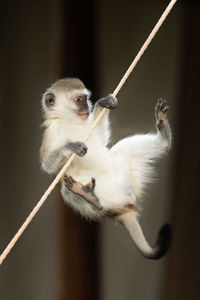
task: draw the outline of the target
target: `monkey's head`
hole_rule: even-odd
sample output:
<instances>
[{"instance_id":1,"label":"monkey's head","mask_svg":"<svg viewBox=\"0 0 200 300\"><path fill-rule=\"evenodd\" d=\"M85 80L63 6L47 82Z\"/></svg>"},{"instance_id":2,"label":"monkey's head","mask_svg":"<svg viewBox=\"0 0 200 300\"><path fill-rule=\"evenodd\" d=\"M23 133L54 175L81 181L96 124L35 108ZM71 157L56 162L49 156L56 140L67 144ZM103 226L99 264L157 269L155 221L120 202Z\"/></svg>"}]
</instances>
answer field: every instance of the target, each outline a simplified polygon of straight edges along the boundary
<instances>
[{"instance_id":1,"label":"monkey's head","mask_svg":"<svg viewBox=\"0 0 200 300\"><path fill-rule=\"evenodd\" d=\"M47 115L52 114L65 118L73 116L73 117L77 117L83 120L87 119L90 113L91 109L91 103L89 99L90 93L86 88L82 81L76 78L67 78L65 79L61 79L57 81L53 84L47 90L43 96L42 100L42 104L43 110Z\"/></svg>"}]
</instances>

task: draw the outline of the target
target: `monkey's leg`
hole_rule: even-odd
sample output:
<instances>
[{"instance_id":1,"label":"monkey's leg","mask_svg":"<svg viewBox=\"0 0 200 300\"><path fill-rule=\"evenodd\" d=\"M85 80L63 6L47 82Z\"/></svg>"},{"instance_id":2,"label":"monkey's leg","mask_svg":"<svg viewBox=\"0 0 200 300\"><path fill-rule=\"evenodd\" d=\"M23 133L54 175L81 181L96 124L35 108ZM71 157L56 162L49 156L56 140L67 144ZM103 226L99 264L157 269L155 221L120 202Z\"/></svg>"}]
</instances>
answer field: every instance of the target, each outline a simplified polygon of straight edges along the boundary
<instances>
[{"instance_id":1,"label":"monkey's leg","mask_svg":"<svg viewBox=\"0 0 200 300\"><path fill-rule=\"evenodd\" d=\"M169 124L167 114L167 112L169 108L166 101L161 98L159 98L155 108L155 110L156 126L159 133L160 131L161 136L168 141L168 148L170 148L171 142L171 136Z\"/></svg>"},{"instance_id":2,"label":"monkey's leg","mask_svg":"<svg viewBox=\"0 0 200 300\"><path fill-rule=\"evenodd\" d=\"M88 184L84 185L82 183L75 181L70 175L69 177L65 175L64 177L65 185L69 190L85 199L87 201L94 206L100 210L102 209L102 207L99 201L94 192L95 184L95 178L91 178L91 180Z\"/></svg>"},{"instance_id":3,"label":"monkey's leg","mask_svg":"<svg viewBox=\"0 0 200 300\"><path fill-rule=\"evenodd\" d=\"M129 209L125 209L124 212L121 213L116 216L116 220L120 222L128 232L132 240L138 249L144 257L151 259L158 259L165 255L165 254L168 250L171 243L171 229L170 225L166 224L162 226L159 232L156 243L154 247L151 247L146 240L140 225L137 219L137 213L134 207L130 207Z\"/></svg>"},{"instance_id":4,"label":"monkey's leg","mask_svg":"<svg viewBox=\"0 0 200 300\"><path fill-rule=\"evenodd\" d=\"M155 134L139 134L123 139L117 143L112 147L110 151L113 156L117 155L117 158L121 152L123 153L123 157L128 157L135 158L139 161L147 159L154 159L159 157L166 152L170 148L171 142L171 135L170 128L167 115L168 106L166 101L162 99L159 99L155 107L155 113L157 133Z\"/></svg>"}]
</instances>

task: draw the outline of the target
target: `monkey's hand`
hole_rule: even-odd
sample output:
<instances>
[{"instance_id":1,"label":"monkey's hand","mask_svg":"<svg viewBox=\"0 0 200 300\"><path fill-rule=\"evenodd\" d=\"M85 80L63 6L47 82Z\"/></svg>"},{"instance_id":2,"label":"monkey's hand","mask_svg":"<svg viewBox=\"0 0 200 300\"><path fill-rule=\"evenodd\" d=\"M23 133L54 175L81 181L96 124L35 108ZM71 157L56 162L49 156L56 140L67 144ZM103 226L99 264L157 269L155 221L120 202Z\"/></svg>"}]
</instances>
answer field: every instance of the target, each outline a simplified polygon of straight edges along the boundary
<instances>
[{"instance_id":1,"label":"monkey's hand","mask_svg":"<svg viewBox=\"0 0 200 300\"><path fill-rule=\"evenodd\" d=\"M116 108L118 104L118 100L117 99L114 95L110 94L105 97L97 101L97 104L101 106L101 107L105 107L107 109L114 109Z\"/></svg>"},{"instance_id":2,"label":"monkey's hand","mask_svg":"<svg viewBox=\"0 0 200 300\"><path fill-rule=\"evenodd\" d=\"M66 148L75 153L79 156L81 156L81 157L85 155L86 154L88 149L86 145L82 142L77 141L75 142L67 143L65 146Z\"/></svg>"}]
</instances>

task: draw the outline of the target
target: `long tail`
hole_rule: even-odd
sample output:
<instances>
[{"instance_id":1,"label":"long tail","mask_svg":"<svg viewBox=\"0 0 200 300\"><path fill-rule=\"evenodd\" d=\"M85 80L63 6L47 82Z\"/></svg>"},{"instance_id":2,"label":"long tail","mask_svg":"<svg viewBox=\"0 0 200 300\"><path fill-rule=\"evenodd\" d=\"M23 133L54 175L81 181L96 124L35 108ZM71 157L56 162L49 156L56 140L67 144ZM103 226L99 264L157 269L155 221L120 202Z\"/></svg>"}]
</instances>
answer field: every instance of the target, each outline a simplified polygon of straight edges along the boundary
<instances>
[{"instance_id":1,"label":"long tail","mask_svg":"<svg viewBox=\"0 0 200 300\"><path fill-rule=\"evenodd\" d=\"M157 239L156 243L154 247L151 247L146 240L144 236L143 232L135 214L133 213L127 213L122 215L121 215L119 219L120 223L124 225L134 243L143 256L150 259L158 259L164 256L168 250L170 246L172 237L172 233L171 226L168 224L163 225L160 230Z\"/></svg>"}]
</instances>

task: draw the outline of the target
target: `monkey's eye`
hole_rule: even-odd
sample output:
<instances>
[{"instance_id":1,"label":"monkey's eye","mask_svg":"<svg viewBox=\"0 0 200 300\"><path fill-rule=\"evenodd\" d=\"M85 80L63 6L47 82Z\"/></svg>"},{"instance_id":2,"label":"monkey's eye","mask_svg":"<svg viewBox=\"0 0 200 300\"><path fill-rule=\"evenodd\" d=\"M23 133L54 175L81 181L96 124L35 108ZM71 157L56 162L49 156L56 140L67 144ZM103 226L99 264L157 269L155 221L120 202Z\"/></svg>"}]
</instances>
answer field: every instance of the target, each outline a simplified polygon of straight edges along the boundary
<instances>
[{"instance_id":1,"label":"monkey's eye","mask_svg":"<svg viewBox=\"0 0 200 300\"><path fill-rule=\"evenodd\" d=\"M83 97L76 97L76 101L77 103L81 103L83 99L81 98Z\"/></svg>"},{"instance_id":2,"label":"monkey's eye","mask_svg":"<svg viewBox=\"0 0 200 300\"><path fill-rule=\"evenodd\" d=\"M87 101L87 95L77 95L73 97L73 99L77 105L81 105L83 103Z\"/></svg>"},{"instance_id":3,"label":"monkey's eye","mask_svg":"<svg viewBox=\"0 0 200 300\"><path fill-rule=\"evenodd\" d=\"M52 93L47 93L45 96L45 103L47 107L48 107L52 106L55 102L55 95Z\"/></svg>"}]
</instances>

